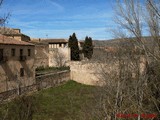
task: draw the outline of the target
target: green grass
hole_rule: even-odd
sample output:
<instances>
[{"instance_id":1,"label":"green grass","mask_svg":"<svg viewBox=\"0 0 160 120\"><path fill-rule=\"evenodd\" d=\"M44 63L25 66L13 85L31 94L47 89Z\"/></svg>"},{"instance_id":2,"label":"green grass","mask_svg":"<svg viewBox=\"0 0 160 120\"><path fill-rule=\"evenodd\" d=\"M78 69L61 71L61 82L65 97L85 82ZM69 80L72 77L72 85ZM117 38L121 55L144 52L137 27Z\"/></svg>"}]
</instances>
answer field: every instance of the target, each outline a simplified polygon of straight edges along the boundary
<instances>
[{"instance_id":1,"label":"green grass","mask_svg":"<svg viewBox=\"0 0 160 120\"><path fill-rule=\"evenodd\" d=\"M54 118L55 120L64 119L70 119L68 118L73 117L75 118L76 114L78 117L78 115L81 111L81 106L88 101L89 101L93 98L92 93L93 87L89 86L84 86L86 85L79 84L73 81L70 81L64 85L54 88L49 88L51 89L44 90L38 93L37 96L39 100L40 104L40 107L38 112L35 116L35 119L41 120L48 119L52 119Z\"/></svg>"},{"instance_id":2,"label":"green grass","mask_svg":"<svg viewBox=\"0 0 160 120\"><path fill-rule=\"evenodd\" d=\"M80 117L86 116L87 112L85 111L89 109L89 105L91 108L94 104L94 91L95 87L91 86L83 85L79 83L77 83L73 81L68 81L66 84L53 88L46 89L33 94L32 96L34 96L34 100L32 101L34 106L35 111L34 109L33 119L36 120L79 120L83 119ZM13 107L14 102L11 103ZM7 108L3 106L3 110L5 108ZM15 106L16 105L14 105L13 110ZM7 105L10 106L12 106L11 105ZM22 108L23 107L19 108L22 109ZM15 113L17 112L12 112Z\"/></svg>"}]
</instances>

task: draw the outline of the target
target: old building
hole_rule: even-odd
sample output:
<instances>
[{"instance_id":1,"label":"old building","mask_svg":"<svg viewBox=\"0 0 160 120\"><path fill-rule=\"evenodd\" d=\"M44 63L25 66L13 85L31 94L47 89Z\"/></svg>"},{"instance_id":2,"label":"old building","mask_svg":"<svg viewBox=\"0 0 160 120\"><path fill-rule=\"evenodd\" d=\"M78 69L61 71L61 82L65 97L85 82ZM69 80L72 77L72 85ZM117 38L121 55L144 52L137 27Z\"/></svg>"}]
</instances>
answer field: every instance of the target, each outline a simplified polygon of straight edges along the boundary
<instances>
[{"instance_id":1,"label":"old building","mask_svg":"<svg viewBox=\"0 0 160 120\"><path fill-rule=\"evenodd\" d=\"M10 38L13 38L20 41L26 41L26 42L30 41L30 37L20 32L22 31L19 29L10 28L0 27L0 34L4 35Z\"/></svg>"},{"instance_id":2,"label":"old building","mask_svg":"<svg viewBox=\"0 0 160 120\"><path fill-rule=\"evenodd\" d=\"M49 49L56 48L64 48L68 47L68 40L62 39L43 39L43 41L41 41L49 44Z\"/></svg>"},{"instance_id":3,"label":"old building","mask_svg":"<svg viewBox=\"0 0 160 120\"><path fill-rule=\"evenodd\" d=\"M49 65L49 48L48 43L43 42L45 43L39 42L42 40L38 39L31 39L30 43L34 44L35 46L35 66L36 68L41 67L48 67Z\"/></svg>"},{"instance_id":4,"label":"old building","mask_svg":"<svg viewBox=\"0 0 160 120\"><path fill-rule=\"evenodd\" d=\"M1 35L0 36L0 79L0 92L8 91L9 90L16 89L22 87L33 85L35 82L35 70L34 66L35 48L34 44L29 43L27 42L15 40L15 39Z\"/></svg>"},{"instance_id":5,"label":"old building","mask_svg":"<svg viewBox=\"0 0 160 120\"><path fill-rule=\"evenodd\" d=\"M68 48L68 40L62 39L45 39L40 42L44 43L48 43L49 50L48 54L49 52L49 66L56 66L60 67L61 66L65 66L68 61L70 61L70 48Z\"/></svg>"}]
</instances>

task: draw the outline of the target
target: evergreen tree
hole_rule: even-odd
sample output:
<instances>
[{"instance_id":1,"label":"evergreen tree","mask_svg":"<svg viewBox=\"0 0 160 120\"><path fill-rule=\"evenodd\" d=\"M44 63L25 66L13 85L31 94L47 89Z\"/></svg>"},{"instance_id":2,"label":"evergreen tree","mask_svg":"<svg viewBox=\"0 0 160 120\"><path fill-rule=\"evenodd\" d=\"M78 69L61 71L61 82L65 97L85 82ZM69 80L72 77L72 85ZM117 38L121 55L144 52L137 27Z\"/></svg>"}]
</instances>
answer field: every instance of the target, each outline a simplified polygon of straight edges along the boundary
<instances>
[{"instance_id":1,"label":"evergreen tree","mask_svg":"<svg viewBox=\"0 0 160 120\"><path fill-rule=\"evenodd\" d=\"M93 54L93 49L92 38L87 36L86 36L83 47L84 58L85 57L89 59L91 59Z\"/></svg>"},{"instance_id":2,"label":"evergreen tree","mask_svg":"<svg viewBox=\"0 0 160 120\"><path fill-rule=\"evenodd\" d=\"M76 37L76 34L74 33L73 32L72 36L69 37L68 46L70 47L71 51L71 60L76 60L74 61L80 60L79 52L78 41Z\"/></svg>"}]
</instances>

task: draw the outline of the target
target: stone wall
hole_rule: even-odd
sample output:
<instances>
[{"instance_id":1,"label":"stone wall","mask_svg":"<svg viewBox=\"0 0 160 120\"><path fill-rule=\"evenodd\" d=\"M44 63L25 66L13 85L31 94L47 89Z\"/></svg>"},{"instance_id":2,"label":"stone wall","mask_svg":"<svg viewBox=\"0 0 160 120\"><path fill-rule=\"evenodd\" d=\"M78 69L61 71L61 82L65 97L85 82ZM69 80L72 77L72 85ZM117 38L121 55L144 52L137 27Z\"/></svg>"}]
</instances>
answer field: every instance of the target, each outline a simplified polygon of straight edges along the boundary
<instances>
[{"instance_id":1,"label":"stone wall","mask_svg":"<svg viewBox=\"0 0 160 120\"><path fill-rule=\"evenodd\" d=\"M101 68L105 67L104 66L104 64L94 63L86 62L88 63L78 62L72 62L68 63L70 64L71 75L71 79L83 84L90 85L102 85L104 84L104 80L102 79ZM108 65L108 69L110 68Z\"/></svg>"},{"instance_id":2,"label":"stone wall","mask_svg":"<svg viewBox=\"0 0 160 120\"><path fill-rule=\"evenodd\" d=\"M60 66L65 66L68 61L70 61L70 48L50 48L49 51L49 65L50 67L54 66L58 67L57 66L59 67Z\"/></svg>"},{"instance_id":3,"label":"stone wall","mask_svg":"<svg viewBox=\"0 0 160 120\"><path fill-rule=\"evenodd\" d=\"M37 87L38 90L42 89L56 86L60 84L69 80L70 80L70 71L68 70L64 70L66 71L62 71L57 73L51 73L39 76L36 77L36 81Z\"/></svg>"},{"instance_id":4,"label":"stone wall","mask_svg":"<svg viewBox=\"0 0 160 120\"><path fill-rule=\"evenodd\" d=\"M91 61L85 62L84 61L78 62L71 62L69 63L71 72L71 79L83 84L92 85L101 85L105 84L105 83L108 79L105 78L109 78L111 79L119 76L119 71L120 73L119 66L120 68L120 62L116 59L112 59L112 61L107 61L102 63L100 62L89 62ZM131 71L131 76L133 77L135 76L135 72L137 72L137 68L138 70L136 63L132 62L128 62L128 66L127 64L127 68L124 70L128 72ZM139 61L140 74L144 74L143 73L146 67L146 62L144 58L145 57L140 57ZM128 61L128 59L124 60L122 61ZM126 64L127 62L124 62L123 64ZM122 63L121 63L122 67L123 66Z\"/></svg>"},{"instance_id":5,"label":"stone wall","mask_svg":"<svg viewBox=\"0 0 160 120\"><path fill-rule=\"evenodd\" d=\"M15 89L5 91L0 93L0 101L5 100L9 98L13 98L19 95L26 94L31 92L35 92L35 91L47 88L53 87L61 84L65 82L70 80L70 71L68 70L64 70L66 71L62 71L57 73L51 73L43 75L37 76L35 81L37 81L34 84L27 86L20 87Z\"/></svg>"},{"instance_id":6,"label":"stone wall","mask_svg":"<svg viewBox=\"0 0 160 120\"><path fill-rule=\"evenodd\" d=\"M43 45L39 44L41 45L37 44L35 46L35 65L36 69L38 67L43 67L41 66L45 67L49 66L49 56L48 49L48 45L42 44Z\"/></svg>"}]
</instances>

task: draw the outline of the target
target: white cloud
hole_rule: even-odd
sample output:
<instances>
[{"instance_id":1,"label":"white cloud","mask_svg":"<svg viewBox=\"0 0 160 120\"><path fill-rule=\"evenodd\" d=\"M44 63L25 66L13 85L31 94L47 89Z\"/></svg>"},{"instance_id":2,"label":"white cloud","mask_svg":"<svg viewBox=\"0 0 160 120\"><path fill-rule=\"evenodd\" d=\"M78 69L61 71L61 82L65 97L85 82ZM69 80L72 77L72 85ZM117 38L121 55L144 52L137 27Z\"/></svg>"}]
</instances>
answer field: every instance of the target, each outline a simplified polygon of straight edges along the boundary
<instances>
[{"instance_id":1,"label":"white cloud","mask_svg":"<svg viewBox=\"0 0 160 120\"><path fill-rule=\"evenodd\" d=\"M64 10L64 7L53 0L45 0L47 3L47 1L57 8L62 11Z\"/></svg>"},{"instance_id":2,"label":"white cloud","mask_svg":"<svg viewBox=\"0 0 160 120\"><path fill-rule=\"evenodd\" d=\"M27 1L23 0L20 3L18 0L17 4L13 5L12 5L14 1L12 0L12 2L9 2L4 5L4 12L7 9L9 9L9 11L12 11L13 15L20 16L25 15L23 16L34 15L41 15L50 14L54 13L61 12L64 10L64 7L56 2L55 2L52 0L32 0L32 4L27 3ZM3 10L2 8L1 12Z\"/></svg>"}]
</instances>

